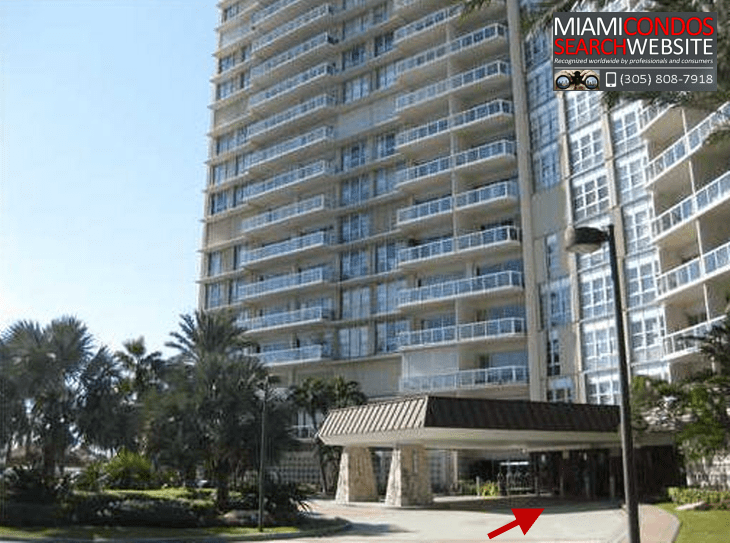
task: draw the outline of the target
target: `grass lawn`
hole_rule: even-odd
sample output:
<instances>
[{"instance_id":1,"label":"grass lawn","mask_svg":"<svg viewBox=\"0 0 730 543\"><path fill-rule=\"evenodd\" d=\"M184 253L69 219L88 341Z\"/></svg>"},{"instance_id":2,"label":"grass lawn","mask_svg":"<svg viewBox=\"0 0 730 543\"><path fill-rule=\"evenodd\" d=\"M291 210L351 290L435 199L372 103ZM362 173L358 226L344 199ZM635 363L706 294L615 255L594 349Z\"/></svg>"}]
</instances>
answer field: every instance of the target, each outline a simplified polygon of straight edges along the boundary
<instances>
[{"instance_id":1,"label":"grass lawn","mask_svg":"<svg viewBox=\"0 0 730 543\"><path fill-rule=\"evenodd\" d=\"M715 510L711 511L676 511L674 503L655 504L662 509L674 515L680 520L681 524L676 543L728 543L730 530L730 511Z\"/></svg>"}]
</instances>

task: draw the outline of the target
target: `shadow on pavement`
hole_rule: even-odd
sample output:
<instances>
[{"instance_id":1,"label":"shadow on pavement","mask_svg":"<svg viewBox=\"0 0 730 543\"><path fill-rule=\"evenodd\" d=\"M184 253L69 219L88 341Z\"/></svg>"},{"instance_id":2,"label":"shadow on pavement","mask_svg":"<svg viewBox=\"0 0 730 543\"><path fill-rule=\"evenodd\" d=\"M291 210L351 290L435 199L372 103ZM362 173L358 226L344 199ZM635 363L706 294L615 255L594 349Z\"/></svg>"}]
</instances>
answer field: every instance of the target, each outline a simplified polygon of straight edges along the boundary
<instances>
[{"instance_id":1,"label":"shadow on pavement","mask_svg":"<svg viewBox=\"0 0 730 543\"><path fill-rule=\"evenodd\" d=\"M617 500L582 500L543 496L512 496L508 497L480 498L448 497L437 498L433 504L428 506L423 506L424 509L443 510L474 511L499 513L508 512L513 508L545 508L544 515L619 509L622 503Z\"/></svg>"},{"instance_id":2,"label":"shadow on pavement","mask_svg":"<svg viewBox=\"0 0 730 543\"><path fill-rule=\"evenodd\" d=\"M342 535L372 536L376 536L385 534L404 533L408 533L408 530L405 530L397 526L385 523L381 524L374 524L357 522L355 523L351 523L350 528L343 532ZM329 537L334 537L334 535L330 535Z\"/></svg>"}]
</instances>

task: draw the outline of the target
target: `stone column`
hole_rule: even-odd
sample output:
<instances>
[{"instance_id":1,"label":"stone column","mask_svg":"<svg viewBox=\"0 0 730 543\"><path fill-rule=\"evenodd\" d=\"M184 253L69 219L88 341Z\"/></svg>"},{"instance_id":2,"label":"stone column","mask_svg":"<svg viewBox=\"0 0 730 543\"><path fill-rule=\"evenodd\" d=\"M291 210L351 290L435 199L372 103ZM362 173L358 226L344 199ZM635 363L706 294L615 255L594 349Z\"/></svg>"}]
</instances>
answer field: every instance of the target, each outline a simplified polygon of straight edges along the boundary
<instances>
[{"instance_id":1,"label":"stone column","mask_svg":"<svg viewBox=\"0 0 730 543\"><path fill-rule=\"evenodd\" d=\"M377 491L369 448L364 447L346 446L342 453L339 468L339 475L335 499L339 503L345 503L363 501L377 501Z\"/></svg>"},{"instance_id":2,"label":"stone column","mask_svg":"<svg viewBox=\"0 0 730 543\"><path fill-rule=\"evenodd\" d=\"M393 450L385 501L385 506L398 507L410 505L423 505L432 503L429 460L426 450L423 446L397 446Z\"/></svg>"}]
</instances>

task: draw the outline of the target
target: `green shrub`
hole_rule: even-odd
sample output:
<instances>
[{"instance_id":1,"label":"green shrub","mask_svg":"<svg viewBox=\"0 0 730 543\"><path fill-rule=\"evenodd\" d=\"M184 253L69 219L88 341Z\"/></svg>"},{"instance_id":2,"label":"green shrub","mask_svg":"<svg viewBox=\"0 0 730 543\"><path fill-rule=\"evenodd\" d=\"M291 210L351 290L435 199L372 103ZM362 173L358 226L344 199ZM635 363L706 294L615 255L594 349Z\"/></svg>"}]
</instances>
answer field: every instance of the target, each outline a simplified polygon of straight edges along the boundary
<instances>
[{"instance_id":1,"label":"green shrub","mask_svg":"<svg viewBox=\"0 0 730 543\"><path fill-rule=\"evenodd\" d=\"M475 482L470 480L460 480L458 484L458 494L463 495L470 495L475 496L477 491Z\"/></svg>"},{"instance_id":2,"label":"green shrub","mask_svg":"<svg viewBox=\"0 0 730 543\"><path fill-rule=\"evenodd\" d=\"M8 471L6 493L9 499L16 502L43 504L49 504L66 495L70 492L70 482L67 476L60 478L45 476L40 469L30 469L19 466L15 466Z\"/></svg>"},{"instance_id":3,"label":"green shrub","mask_svg":"<svg viewBox=\"0 0 730 543\"><path fill-rule=\"evenodd\" d=\"M691 487L670 487L667 490L669 496L674 503L679 505L703 501L711 505L727 504L730 500L730 491L720 491Z\"/></svg>"},{"instance_id":4,"label":"green shrub","mask_svg":"<svg viewBox=\"0 0 730 543\"><path fill-rule=\"evenodd\" d=\"M272 517L277 524L289 524L297 521L301 510L307 509L306 496L295 483L275 483L268 481L265 488L264 506L265 513ZM246 510L258 510L258 489L256 485L248 485L240 489L240 498L229 500L229 510L235 509Z\"/></svg>"},{"instance_id":5,"label":"green shrub","mask_svg":"<svg viewBox=\"0 0 730 543\"><path fill-rule=\"evenodd\" d=\"M483 497L499 496L500 492L498 483L490 481L485 481L487 482L482 483L480 489L480 495Z\"/></svg>"},{"instance_id":6,"label":"green shrub","mask_svg":"<svg viewBox=\"0 0 730 543\"><path fill-rule=\"evenodd\" d=\"M111 494L86 494L75 496L66 509L66 516L75 524L128 526L169 527L183 528L199 526L208 518L212 517L213 511L212 504L206 507L198 504L191 504L181 500L174 500L155 498L151 498L142 494L129 494L122 496Z\"/></svg>"},{"instance_id":7,"label":"green shrub","mask_svg":"<svg viewBox=\"0 0 730 543\"><path fill-rule=\"evenodd\" d=\"M142 455L123 449L105 465L105 470L107 477L107 487L114 489L122 489L141 490L145 489L158 488L159 486L155 480L151 461Z\"/></svg>"},{"instance_id":8,"label":"green shrub","mask_svg":"<svg viewBox=\"0 0 730 543\"><path fill-rule=\"evenodd\" d=\"M104 480L106 479L105 466L104 462L100 461L94 461L87 465L86 467L75 480L75 487L80 490L91 491L99 491L103 486Z\"/></svg>"}]
</instances>

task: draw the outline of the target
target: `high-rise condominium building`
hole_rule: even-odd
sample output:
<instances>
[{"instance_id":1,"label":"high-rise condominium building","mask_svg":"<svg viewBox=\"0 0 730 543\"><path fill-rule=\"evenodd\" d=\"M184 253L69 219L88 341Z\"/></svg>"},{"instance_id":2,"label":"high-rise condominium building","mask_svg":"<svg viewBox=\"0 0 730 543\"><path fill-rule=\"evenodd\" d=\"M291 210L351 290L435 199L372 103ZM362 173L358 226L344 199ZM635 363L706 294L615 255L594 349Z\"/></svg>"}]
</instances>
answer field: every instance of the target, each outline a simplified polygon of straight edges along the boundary
<instances>
[{"instance_id":1,"label":"high-rise condominium building","mask_svg":"<svg viewBox=\"0 0 730 543\"><path fill-rule=\"evenodd\" d=\"M542 35L522 41L518 0L496 0L465 16L460 4L433 0L222 0L214 78L200 301L203 309L234 308L248 337L258 344L258 357L288 384L325 374L359 381L369 397L388 397L422 391L481 397L617 404L619 394L611 277L606 250L578 258L564 251L563 234L568 225L597 226L614 223L618 236L632 371L674 379L698 361L695 347L681 338L697 333L724 313L730 282L730 178L726 145L702 146L718 115L647 109L633 102L608 112L598 92L554 92L549 40ZM636 8L631 0L610 5L610 12Z\"/></svg>"}]
</instances>

